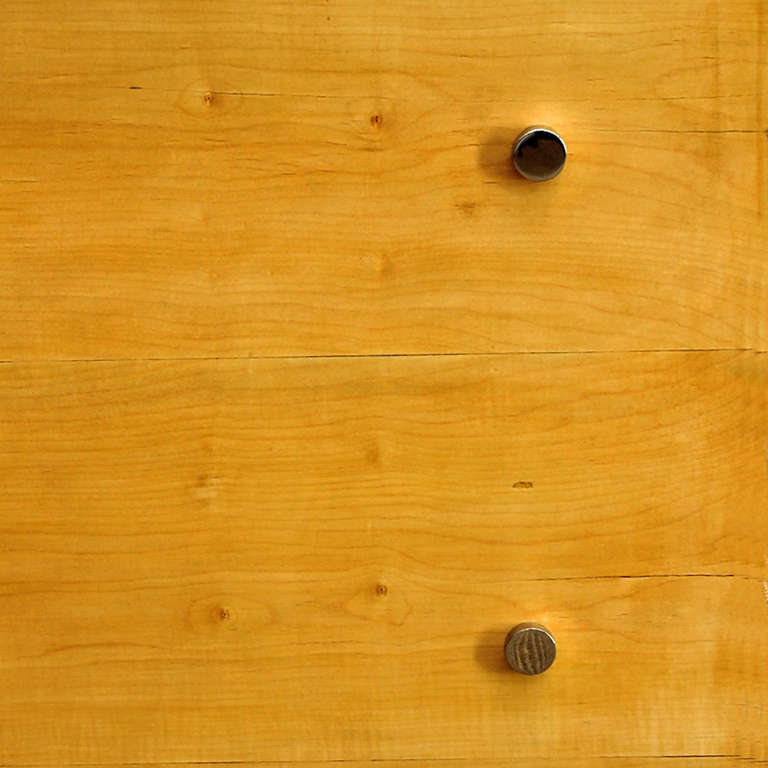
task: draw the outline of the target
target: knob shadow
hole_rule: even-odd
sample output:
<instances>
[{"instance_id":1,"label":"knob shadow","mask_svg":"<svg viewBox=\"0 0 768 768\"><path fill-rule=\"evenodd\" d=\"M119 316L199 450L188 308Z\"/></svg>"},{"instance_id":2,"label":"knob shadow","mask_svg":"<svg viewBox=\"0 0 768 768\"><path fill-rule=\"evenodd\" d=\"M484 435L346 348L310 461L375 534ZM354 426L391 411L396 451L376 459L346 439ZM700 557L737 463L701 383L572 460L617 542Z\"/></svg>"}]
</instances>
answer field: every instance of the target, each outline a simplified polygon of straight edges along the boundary
<instances>
[{"instance_id":1,"label":"knob shadow","mask_svg":"<svg viewBox=\"0 0 768 768\"><path fill-rule=\"evenodd\" d=\"M490 130L481 137L477 155L477 164L484 176L490 180L499 181L512 184L526 184L525 180L515 170L512 160L512 151L514 142L521 130L498 127Z\"/></svg>"},{"instance_id":2,"label":"knob shadow","mask_svg":"<svg viewBox=\"0 0 768 768\"><path fill-rule=\"evenodd\" d=\"M479 637L475 647L474 657L476 662L486 670L495 674L502 673L512 673L504 654L504 643L510 628L509 626L502 626L484 631Z\"/></svg>"}]
</instances>

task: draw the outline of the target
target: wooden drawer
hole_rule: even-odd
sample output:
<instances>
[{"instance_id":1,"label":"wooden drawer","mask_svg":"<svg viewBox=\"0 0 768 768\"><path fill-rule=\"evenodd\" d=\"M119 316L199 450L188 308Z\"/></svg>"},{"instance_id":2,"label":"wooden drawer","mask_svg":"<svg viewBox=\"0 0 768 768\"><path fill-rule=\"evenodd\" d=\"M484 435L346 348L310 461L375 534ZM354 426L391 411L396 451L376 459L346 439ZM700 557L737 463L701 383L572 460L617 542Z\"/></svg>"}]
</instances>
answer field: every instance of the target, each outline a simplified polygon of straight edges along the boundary
<instances>
[{"instance_id":1,"label":"wooden drawer","mask_svg":"<svg viewBox=\"0 0 768 768\"><path fill-rule=\"evenodd\" d=\"M622 4L599 0L455 3L396 0L385 7L356 0L298 3L228 0L209 7L183 0L102 0L68 3L14 1L2 6L6 109L0 135L5 157L0 192L0 224L6 233L0 264L0 358L21 359L702 348L763 348L768 338L766 232L765 0L654 0ZM552 185L530 185L511 176L508 159L514 134L533 122L560 129L571 151L567 171Z\"/></svg>"},{"instance_id":2,"label":"wooden drawer","mask_svg":"<svg viewBox=\"0 0 768 768\"><path fill-rule=\"evenodd\" d=\"M0 621L0 766L283 766L293 768L482 768L534 764L552 768L716 768L768 762L768 257L766 214L766 8L765 0L509 2L198 2L8 0L0 9L5 108L0 119ZM542 185L523 181L510 169L510 145L521 128L538 122L554 126L569 144L564 174ZM528 678L507 668L502 645L511 625L528 620L546 623L558 641L558 659L546 674Z\"/></svg>"}]
</instances>

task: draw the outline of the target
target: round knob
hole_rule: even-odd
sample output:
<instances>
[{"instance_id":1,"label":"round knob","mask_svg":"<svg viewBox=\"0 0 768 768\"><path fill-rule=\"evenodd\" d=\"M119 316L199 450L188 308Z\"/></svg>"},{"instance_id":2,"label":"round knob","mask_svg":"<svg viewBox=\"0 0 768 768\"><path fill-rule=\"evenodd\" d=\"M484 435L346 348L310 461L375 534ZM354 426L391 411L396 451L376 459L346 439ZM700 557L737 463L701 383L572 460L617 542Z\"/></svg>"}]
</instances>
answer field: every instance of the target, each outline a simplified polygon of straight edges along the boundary
<instances>
[{"instance_id":1,"label":"round knob","mask_svg":"<svg viewBox=\"0 0 768 768\"><path fill-rule=\"evenodd\" d=\"M545 671L554 663L556 652L556 643L550 632L542 625L530 622L526 622L515 626L509 633L505 641L505 655L510 668L527 675L536 675Z\"/></svg>"},{"instance_id":2,"label":"round knob","mask_svg":"<svg viewBox=\"0 0 768 768\"><path fill-rule=\"evenodd\" d=\"M515 168L525 178L532 181L544 181L552 179L561 172L565 164L567 153L565 142L557 133L546 127L534 126L525 129L517 138L513 146L512 156Z\"/></svg>"}]
</instances>

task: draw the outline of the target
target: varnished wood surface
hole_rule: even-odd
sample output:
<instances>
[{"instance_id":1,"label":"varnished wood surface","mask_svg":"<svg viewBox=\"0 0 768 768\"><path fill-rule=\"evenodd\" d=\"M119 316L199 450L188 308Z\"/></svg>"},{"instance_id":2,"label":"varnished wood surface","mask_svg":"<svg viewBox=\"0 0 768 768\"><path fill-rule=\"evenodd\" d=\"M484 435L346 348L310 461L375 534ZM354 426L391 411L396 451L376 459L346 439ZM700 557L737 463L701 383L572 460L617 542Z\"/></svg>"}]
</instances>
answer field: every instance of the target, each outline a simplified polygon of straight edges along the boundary
<instances>
[{"instance_id":1,"label":"varnished wood surface","mask_svg":"<svg viewBox=\"0 0 768 768\"><path fill-rule=\"evenodd\" d=\"M0 397L4 492L0 497L7 550L3 561L6 576L99 582L122 557L123 567L141 571L147 549L160 555L171 546L166 533L189 558L162 560L166 576L193 576L199 556L225 546L229 565L251 565L250 545L257 546L263 567L279 567L288 555L311 563L319 552L323 568L364 567L378 545L387 557L466 574L473 584L506 576L532 579L610 576L707 575L765 578L768 549L759 514L767 504L766 463L768 358L757 353L488 356L286 361L201 361L138 363L73 363L0 366ZM52 559L35 557L49 545L57 555Z\"/></svg>"},{"instance_id":2,"label":"varnished wood surface","mask_svg":"<svg viewBox=\"0 0 768 768\"><path fill-rule=\"evenodd\" d=\"M767 18L765 0L439 2L118 0L9 0L0 6L0 685L0 768L171 766L414 768L743 766L766 764L768 723L768 429ZM557 181L533 186L509 175L509 148L519 128L543 122L562 132L571 153ZM514 623L545 623L558 641L557 662L541 677L526 678L507 669L502 641Z\"/></svg>"},{"instance_id":3,"label":"varnished wood surface","mask_svg":"<svg viewBox=\"0 0 768 768\"><path fill-rule=\"evenodd\" d=\"M337 354L766 347L766 89L764 0L680 0L606 4L605 0L459 4L397 0L383 8L354 0L292 4L230 0L212 7L197 2L97 2L58 4L39 0L2 4L4 114L0 126L0 325L0 360ZM571 152L566 172L552 184L534 185L515 179L509 171L509 148L518 129L542 121L562 131Z\"/></svg>"},{"instance_id":4,"label":"varnished wood surface","mask_svg":"<svg viewBox=\"0 0 768 768\"><path fill-rule=\"evenodd\" d=\"M708 768L729 768L744 764L744 759L737 756L709 755L683 756L678 755L663 755L659 756L638 758L634 757L592 757L587 760L579 759L536 758L536 764L548 768L665 768L689 768L701 766ZM338 761L347 768L370 768L374 765L378 768L452 768L467 768L471 766L478 768L495 768L501 764L507 764L502 761L478 759L466 760L409 760L357 761ZM329 763L312 761L288 762L239 761L227 764L249 768L328 768ZM207 763L203 762L177 763L170 764L182 768L216 768L223 763ZM133 768L134 764L109 764L89 764L88 768ZM142 768L167 768L169 763L144 763ZM756 765L765 765L766 761L752 760L747 764ZM42 766L32 766L32 768L45 768Z\"/></svg>"},{"instance_id":5,"label":"varnished wood surface","mask_svg":"<svg viewBox=\"0 0 768 768\"><path fill-rule=\"evenodd\" d=\"M727 754L764 758L764 679L768 664L765 530L757 521L766 501L765 437L768 360L762 355L730 352L615 355L532 355L336 360L17 364L0 367L0 451L4 458L2 597L2 763L183 762L190 753L207 760L350 760ZM528 618L548 625L558 641L558 659L544 676L526 679L509 671L501 649L509 627Z\"/></svg>"}]
</instances>

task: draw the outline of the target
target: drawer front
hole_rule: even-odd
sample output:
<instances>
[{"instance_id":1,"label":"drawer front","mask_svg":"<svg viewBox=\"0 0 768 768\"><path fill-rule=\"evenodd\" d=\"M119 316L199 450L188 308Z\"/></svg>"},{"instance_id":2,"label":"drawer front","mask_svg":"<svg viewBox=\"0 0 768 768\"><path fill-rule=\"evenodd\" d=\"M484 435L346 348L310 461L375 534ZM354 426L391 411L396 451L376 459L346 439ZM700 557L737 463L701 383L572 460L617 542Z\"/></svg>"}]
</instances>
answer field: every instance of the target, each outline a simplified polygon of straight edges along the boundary
<instances>
[{"instance_id":1,"label":"drawer front","mask_svg":"<svg viewBox=\"0 0 768 768\"><path fill-rule=\"evenodd\" d=\"M3 760L10 765L203 760L244 761L487 759L726 754L761 755L768 662L765 536L768 359L751 353L675 353L648 355L538 355L294 361L209 361L14 365L0 369L0 455L4 456L2 607ZM549 672L531 679L509 671L501 648L510 626L528 618L546 623L558 641L558 657Z\"/></svg>"},{"instance_id":2,"label":"drawer front","mask_svg":"<svg viewBox=\"0 0 768 768\"><path fill-rule=\"evenodd\" d=\"M473 768L534 764L549 768L720 768L768 761L768 441L767 6L763 0L444 2L332 0L301 3L7 0L0 9L5 107L0 116L0 442L0 767L166 766ZM554 180L535 184L516 175L509 155L521 129L542 123L560 132L569 149L564 171ZM518 675L506 662L503 643L513 625L545 624L558 644L555 664L542 675Z\"/></svg>"},{"instance_id":3,"label":"drawer front","mask_svg":"<svg viewBox=\"0 0 768 768\"><path fill-rule=\"evenodd\" d=\"M458 3L395 0L384 7L356 0L300 3L225 0L210 8L186 2L105 0L66 3L6 2L1 13L6 109L0 128L4 157L0 190L0 309L0 359L211 356L704 348L760 348L768 339L766 235L766 29L764 0L673 0L607 4L605 0ZM509 173L509 150L517 131L538 122L560 130L571 152L567 170L552 184L528 184Z\"/></svg>"}]
</instances>

